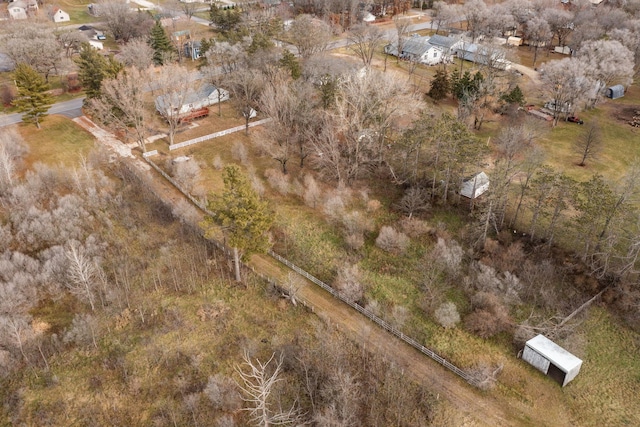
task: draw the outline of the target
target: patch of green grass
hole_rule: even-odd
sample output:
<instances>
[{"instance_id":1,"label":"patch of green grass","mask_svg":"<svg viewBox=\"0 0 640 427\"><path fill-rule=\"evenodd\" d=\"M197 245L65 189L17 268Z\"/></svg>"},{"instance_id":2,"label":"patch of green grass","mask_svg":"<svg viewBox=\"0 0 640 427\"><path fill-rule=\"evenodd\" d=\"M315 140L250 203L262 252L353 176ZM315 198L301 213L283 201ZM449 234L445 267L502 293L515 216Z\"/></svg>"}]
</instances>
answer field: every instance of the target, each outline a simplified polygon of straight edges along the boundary
<instances>
[{"instance_id":1,"label":"patch of green grass","mask_svg":"<svg viewBox=\"0 0 640 427\"><path fill-rule=\"evenodd\" d=\"M397 275L392 275L377 273L368 270L364 272L362 281L366 284L367 296L377 301L384 307L387 306L391 308L394 306L411 306L417 298L418 291L413 283L405 278Z\"/></svg>"},{"instance_id":2,"label":"patch of green grass","mask_svg":"<svg viewBox=\"0 0 640 427\"><path fill-rule=\"evenodd\" d=\"M581 426L640 426L640 411L638 411L637 398L640 393L640 360L638 356L640 337L624 326L617 323L604 309L592 308L589 313L589 317L584 326L584 353L579 355L584 360L580 373L566 389L566 393L570 396L574 413Z\"/></svg>"},{"instance_id":3,"label":"patch of green grass","mask_svg":"<svg viewBox=\"0 0 640 427\"><path fill-rule=\"evenodd\" d=\"M74 315L73 313L77 312L79 307L78 300L67 294L64 298L55 301L50 299L42 300L30 313L34 318L46 324L49 332L59 334L65 330L72 322Z\"/></svg>"},{"instance_id":4,"label":"patch of green grass","mask_svg":"<svg viewBox=\"0 0 640 427\"><path fill-rule=\"evenodd\" d=\"M327 283L332 282L338 268L347 258L341 237L328 225L308 215L295 214L293 207L279 206L277 225L284 235L278 238L278 243L274 249L299 266Z\"/></svg>"},{"instance_id":5,"label":"patch of green grass","mask_svg":"<svg viewBox=\"0 0 640 427\"><path fill-rule=\"evenodd\" d=\"M38 129L32 124L18 124L18 130L28 145L30 149L25 161L30 165L36 162L40 162L52 165L62 164L68 166L76 164L81 156L86 156L94 145L94 137L68 118L57 115L45 117L41 125L42 129Z\"/></svg>"},{"instance_id":6,"label":"patch of green grass","mask_svg":"<svg viewBox=\"0 0 640 427\"><path fill-rule=\"evenodd\" d=\"M640 157L640 147L637 143L639 136L636 130L630 126L609 116L608 110L594 109L580 114L580 118L586 121L584 125L561 121L557 127L552 130L540 141L547 154L547 162L555 168L564 171L573 178L579 181L586 181L595 173L601 174L610 181L614 182L621 178L635 158ZM587 131L589 126L595 122L599 125L601 136L601 146L600 153L593 159L587 159L586 166L582 167L578 166L581 155L575 152L574 143Z\"/></svg>"}]
</instances>

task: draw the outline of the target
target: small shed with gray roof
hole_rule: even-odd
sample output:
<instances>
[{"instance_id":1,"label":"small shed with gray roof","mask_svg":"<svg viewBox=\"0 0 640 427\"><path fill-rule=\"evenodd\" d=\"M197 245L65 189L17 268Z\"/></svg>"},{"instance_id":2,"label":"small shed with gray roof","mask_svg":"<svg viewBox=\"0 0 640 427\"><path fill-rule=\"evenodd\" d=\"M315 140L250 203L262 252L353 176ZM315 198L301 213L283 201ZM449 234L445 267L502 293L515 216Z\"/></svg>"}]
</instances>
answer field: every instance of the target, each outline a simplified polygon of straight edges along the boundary
<instances>
[{"instance_id":1,"label":"small shed with gray roof","mask_svg":"<svg viewBox=\"0 0 640 427\"><path fill-rule=\"evenodd\" d=\"M606 95L608 98L615 99L623 97L625 92L625 89L623 85L618 84L607 88L606 91Z\"/></svg>"},{"instance_id":2,"label":"small shed with gray roof","mask_svg":"<svg viewBox=\"0 0 640 427\"><path fill-rule=\"evenodd\" d=\"M569 382L575 378L579 372L583 361L549 339L542 335L538 335L526 342L522 355L522 359L559 383L563 387Z\"/></svg>"}]
</instances>

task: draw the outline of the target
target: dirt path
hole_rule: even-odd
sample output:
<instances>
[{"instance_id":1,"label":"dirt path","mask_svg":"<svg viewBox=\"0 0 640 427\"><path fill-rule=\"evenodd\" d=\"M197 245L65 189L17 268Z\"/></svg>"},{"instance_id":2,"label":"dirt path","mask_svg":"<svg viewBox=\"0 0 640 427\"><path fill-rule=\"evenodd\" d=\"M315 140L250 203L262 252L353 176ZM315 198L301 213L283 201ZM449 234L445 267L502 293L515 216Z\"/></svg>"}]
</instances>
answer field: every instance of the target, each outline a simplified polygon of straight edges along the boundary
<instances>
[{"instance_id":1,"label":"dirt path","mask_svg":"<svg viewBox=\"0 0 640 427\"><path fill-rule=\"evenodd\" d=\"M558 417L548 416L544 409L535 407L535 402L526 405L515 398L508 398L495 391L483 392L469 385L454 374L389 333L379 327L365 317L306 279L294 273L268 255L254 255L249 263L257 272L280 282L293 277L298 288L296 296L317 315L349 336L365 347L385 356L414 377L419 382L426 385L431 392L448 401L458 414L458 420L449 425L473 427L540 426L559 427L571 425L565 420L565 424L558 424ZM147 182L154 187L154 192L173 205L183 197L167 181L153 173L145 162L137 159L133 162L139 170L148 177ZM131 151L108 132L100 128L84 116L75 121L96 136L97 140L122 157L133 160Z\"/></svg>"}]
</instances>

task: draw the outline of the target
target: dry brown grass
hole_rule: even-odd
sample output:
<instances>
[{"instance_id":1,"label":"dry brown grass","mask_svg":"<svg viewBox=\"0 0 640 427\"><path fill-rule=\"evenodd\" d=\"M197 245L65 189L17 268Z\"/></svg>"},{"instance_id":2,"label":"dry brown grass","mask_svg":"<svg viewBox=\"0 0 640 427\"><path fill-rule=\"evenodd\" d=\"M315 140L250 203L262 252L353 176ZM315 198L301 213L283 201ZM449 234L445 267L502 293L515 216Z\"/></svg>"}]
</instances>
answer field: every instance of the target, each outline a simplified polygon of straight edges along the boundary
<instances>
[{"instance_id":1,"label":"dry brown grass","mask_svg":"<svg viewBox=\"0 0 640 427\"><path fill-rule=\"evenodd\" d=\"M52 165L60 164L67 166L76 164L81 157L87 155L94 145L94 140L93 136L65 116L53 115L45 118L41 125L42 129L37 129L35 125L27 124L16 125L20 133L29 146L30 151L26 158L26 164L29 169L34 162L41 162Z\"/></svg>"}]
</instances>

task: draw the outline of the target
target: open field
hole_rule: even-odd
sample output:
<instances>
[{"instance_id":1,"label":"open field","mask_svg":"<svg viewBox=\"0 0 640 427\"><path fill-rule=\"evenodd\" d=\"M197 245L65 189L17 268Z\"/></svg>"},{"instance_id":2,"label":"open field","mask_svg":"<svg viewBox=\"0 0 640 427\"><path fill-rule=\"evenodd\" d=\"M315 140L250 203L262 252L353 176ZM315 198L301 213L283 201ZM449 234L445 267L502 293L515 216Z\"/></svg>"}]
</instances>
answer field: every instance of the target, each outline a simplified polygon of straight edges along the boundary
<instances>
[{"instance_id":1,"label":"open field","mask_svg":"<svg viewBox=\"0 0 640 427\"><path fill-rule=\"evenodd\" d=\"M77 164L80 158L87 155L94 145L94 137L66 117L56 115L45 117L41 125L42 129L37 129L35 125L21 124L16 127L30 148L26 160L27 165L31 165L36 162L41 162L53 165L60 165L69 166Z\"/></svg>"}]
</instances>

